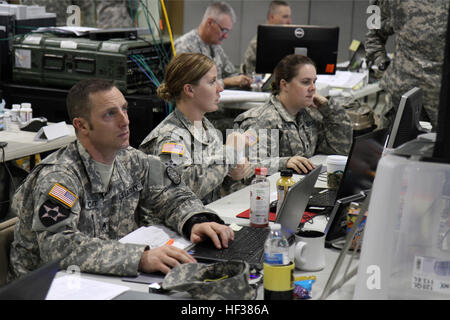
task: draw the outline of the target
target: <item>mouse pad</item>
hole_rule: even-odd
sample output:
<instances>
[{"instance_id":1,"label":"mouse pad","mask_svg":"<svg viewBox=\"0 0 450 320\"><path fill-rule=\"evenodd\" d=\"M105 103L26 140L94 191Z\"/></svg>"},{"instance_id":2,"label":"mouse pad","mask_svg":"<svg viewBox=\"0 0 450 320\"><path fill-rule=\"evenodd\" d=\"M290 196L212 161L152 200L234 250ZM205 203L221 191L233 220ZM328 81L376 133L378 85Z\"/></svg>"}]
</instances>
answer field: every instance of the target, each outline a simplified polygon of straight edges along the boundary
<instances>
[{"instance_id":1,"label":"mouse pad","mask_svg":"<svg viewBox=\"0 0 450 320\"><path fill-rule=\"evenodd\" d=\"M300 223L302 224L310 220L315 217L318 213L311 212L305 211ZM248 209L244 211L237 215L237 217L241 218L245 218L248 219L250 214L250 209ZM274 222L276 218L276 213L272 212L269 212L269 220L270 222Z\"/></svg>"}]
</instances>

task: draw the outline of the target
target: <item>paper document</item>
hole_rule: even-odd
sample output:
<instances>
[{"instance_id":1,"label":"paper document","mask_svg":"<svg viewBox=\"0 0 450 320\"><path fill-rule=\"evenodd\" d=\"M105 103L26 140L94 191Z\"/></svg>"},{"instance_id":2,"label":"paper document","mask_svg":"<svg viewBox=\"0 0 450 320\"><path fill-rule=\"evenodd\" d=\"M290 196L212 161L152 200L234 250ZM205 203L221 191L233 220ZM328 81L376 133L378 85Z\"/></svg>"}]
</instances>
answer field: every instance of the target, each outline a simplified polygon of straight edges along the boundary
<instances>
[{"instance_id":1,"label":"paper document","mask_svg":"<svg viewBox=\"0 0 450 320\"><path fill-rule=\"evenodd\" d=\"M317 79L316 83L323 83L328 85L332 88L336 88L353 89L358 86L362 86L366 75L367 74L354 72L344 71L336 71L336 75L317 75Z\"/></svg>"},{"instance_id":2,"label":"paper document","mask_svg":"<svg viewBox=\"0 0 450 320\"><path fill-rule=\"evenodd\" d=\"M81 275L74 274L72 275L66 275L54 279L45 300L109 300L119 295L124 292L129 290L129 287L98 281L82 278Z\"/></svg>"},{"instance_id":3,"label":"paper document","mask_svg":"<svg viewBox=\"0 0 450 320\"><path fill-rule=\"evenodd\" d=\"M70 135L70 131L67 125L64 121L58 123L42 127L37 133L34 139L36 141L50 141L61 137Z\"/></svg>"},{"instance_id":4,"label":"paper document","mask_svg":"<svg viewBox=\"0 0 450 320\"><path fill-rule=\"evenodd\" d=\"M152 248L160 247L168 243L172 245L181 249L185 249L193 243L190 241L185 239L174 231L165 226L161 225L154 225L156 226L141 227L125 236L118 241L124 243L128 243L149 245Z\"/></svg>"},{"instance_id":5,"label":"paper document","mask_svg":"<svg viewBox=\"0 0 450 320\"><path fill-rule=\"evenodd\" d=\"M270 93L262 92L258 92L238 90L225 90L220 93L220 98L219 102L264 102L268 100L270 96Z\"/></svg>"}]
</instances>

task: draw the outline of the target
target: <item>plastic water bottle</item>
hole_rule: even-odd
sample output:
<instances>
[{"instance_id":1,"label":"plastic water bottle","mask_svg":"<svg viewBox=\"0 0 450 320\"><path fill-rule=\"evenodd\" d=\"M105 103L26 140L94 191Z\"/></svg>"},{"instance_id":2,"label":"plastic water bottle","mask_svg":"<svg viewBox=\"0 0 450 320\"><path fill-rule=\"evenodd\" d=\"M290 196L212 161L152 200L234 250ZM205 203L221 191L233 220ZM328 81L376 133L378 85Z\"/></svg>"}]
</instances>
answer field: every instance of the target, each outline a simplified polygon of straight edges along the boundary
<instances>
[{"instance_id":1,"label":"plastic water bottle","mask_svg":"<svg viewBox=\"0 0 450 320\"><path fill-rule=\"evenodd\" d=\"M280 224L273 224L269 235L265 243L264 250L264 300L293 300L294 280L294 263L289 258L289 243L282 233Z\"/></svg>"},{"instance_id":2,"label":"plastic water bottle","mask_svg":"<svg viewBox=\"0 0 450 320\"><path fill-rule=\"evenodd\" d=\"M281 230L281 224L276 223L271 226L270 233L265 243L264 250L264 257L265 263L272 265L286 265L290 263L289 254L289 245L288 241L284 236Z\"/></svg>"},{"instance_id":3,"label":"plastic water bottle","mask_svg":"<svg viewBox=\"0 0 450 320\"><path fill-rule=\"evenodd\" d=\"M260 168L255 168L255 177L251 183L250 198L250 226L260 228L267 227L269 223L270 197L270 184L266 177L267 173L267 168L262 167Z\"/></svg>"}]
</instances>

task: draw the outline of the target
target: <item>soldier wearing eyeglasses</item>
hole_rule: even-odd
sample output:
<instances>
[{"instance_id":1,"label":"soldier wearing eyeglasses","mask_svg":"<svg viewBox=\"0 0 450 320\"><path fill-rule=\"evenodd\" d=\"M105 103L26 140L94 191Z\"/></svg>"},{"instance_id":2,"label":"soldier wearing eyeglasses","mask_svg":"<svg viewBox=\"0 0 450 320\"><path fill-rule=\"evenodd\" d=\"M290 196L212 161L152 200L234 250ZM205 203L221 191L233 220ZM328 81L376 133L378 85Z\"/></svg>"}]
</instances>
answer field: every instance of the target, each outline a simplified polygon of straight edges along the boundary
<instances>
[{"instance_id":1,"label":"soldier wearing eyeglasses","mask_svg":"<svg viewBox=\"0 0 450 320\"><path fill-rule=\"evenodd\" d=\"M250 86L251 82L251 78L244 75L238 75L238 71L225 52L221 44L223 40L228 38L230 32L236 19L235 13L232 7L228 4L224 2L213 2L207 7L202 20L198 28L192 30L177 39L174 43L176 53L190 52L195 53L200 53L211 58L214 62L217 68L218 78L222 83L225 88L230 87L238 87L245 88Z\"/></svg>"}]
</instances>

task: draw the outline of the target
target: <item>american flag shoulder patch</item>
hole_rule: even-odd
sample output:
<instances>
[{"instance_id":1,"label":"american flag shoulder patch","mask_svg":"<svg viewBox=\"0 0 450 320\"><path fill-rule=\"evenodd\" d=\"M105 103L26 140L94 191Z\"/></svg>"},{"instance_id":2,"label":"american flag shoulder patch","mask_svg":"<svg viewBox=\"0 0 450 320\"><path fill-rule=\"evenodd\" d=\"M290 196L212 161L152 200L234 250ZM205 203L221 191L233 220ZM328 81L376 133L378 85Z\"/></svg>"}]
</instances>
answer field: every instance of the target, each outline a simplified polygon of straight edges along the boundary
<instances>
[{"instance_id":1,"label":"american flag shoulder patch","mask_svg":"<svg viewBox=\"0 0 450 320\"><path fill-rule=\"evenodd\" d=\"M78 198L76 195L61 185L57 183L55 183L48 194L49 195L59 201L66 205L71 209Z\"/></svg>"},{"instance_id":2,"label":"american flag shoulder patch","mask_svg":"<svg viewBox=\"0 0 450 320\"><path fill-rule=\"evenodd\" d=\"M162 148L161 153L172 153L176 154L183 155L185 146L181 144L173 143L165 143Z\"/></svg>"}]
</instances>

